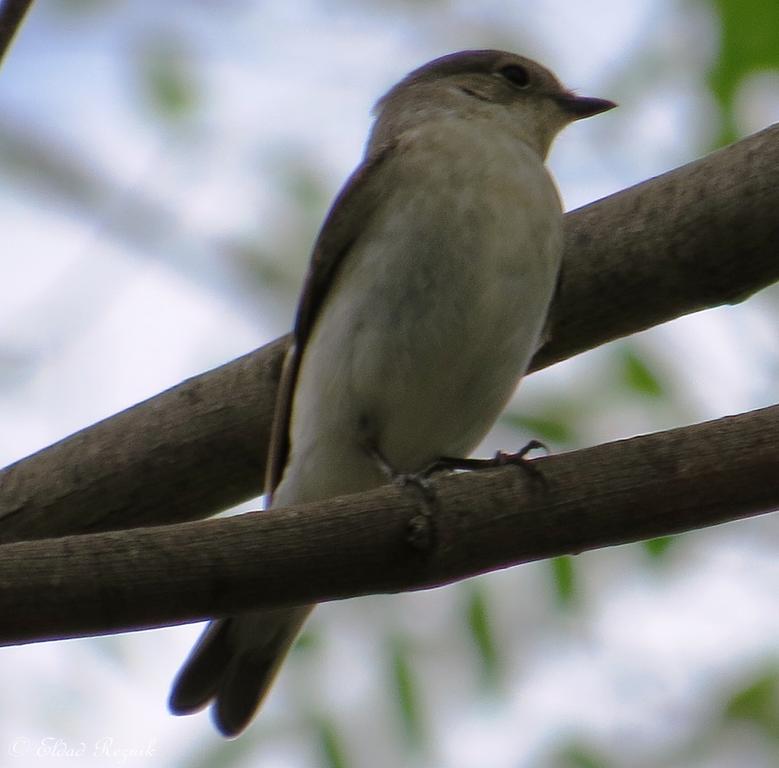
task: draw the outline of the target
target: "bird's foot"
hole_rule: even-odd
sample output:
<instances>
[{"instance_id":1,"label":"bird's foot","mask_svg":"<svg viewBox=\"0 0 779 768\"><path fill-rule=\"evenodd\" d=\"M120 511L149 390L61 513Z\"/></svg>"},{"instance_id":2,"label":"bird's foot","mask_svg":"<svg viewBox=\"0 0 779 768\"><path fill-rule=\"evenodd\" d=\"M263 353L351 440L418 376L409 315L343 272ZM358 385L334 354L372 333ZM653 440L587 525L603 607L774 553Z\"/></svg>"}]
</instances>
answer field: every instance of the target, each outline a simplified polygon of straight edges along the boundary
<instances>
[{"instance_id":1,"label":"bird's foot","mask_svg":"<svg viewBox=\"0 0 779 768\"><path fill-rule=\"evenodd\" d=\"M529 473L535 479L544 480L543 476L538 468L526 458L527 454L533 450L541 449L549 453L546 445L535 439L530 441L518 451L509 453L499 450L491 459L483 459L448 457L441 457L427 467L419 474L427 478L438 472L459 470L474 471L512 465L519 466Z\"/></svg>"},{"instance_id":2,"label":"bird's foot","mask_svg":"<svg viewBox=\"0 0 779 768\"><path fill-rule=\"evenodd\" d=\"M415 473L403 473L397 472L376 447L369 447L369 452L388 481L394 485L404 489L410 486L417 489L422 498L423 505L421 512L409 520L407 536L409 544L416 549L424 551L429 550L433 543L433 520L437 499L436 492L428 474L423 472Z\"/></svg>"}]
</instances>

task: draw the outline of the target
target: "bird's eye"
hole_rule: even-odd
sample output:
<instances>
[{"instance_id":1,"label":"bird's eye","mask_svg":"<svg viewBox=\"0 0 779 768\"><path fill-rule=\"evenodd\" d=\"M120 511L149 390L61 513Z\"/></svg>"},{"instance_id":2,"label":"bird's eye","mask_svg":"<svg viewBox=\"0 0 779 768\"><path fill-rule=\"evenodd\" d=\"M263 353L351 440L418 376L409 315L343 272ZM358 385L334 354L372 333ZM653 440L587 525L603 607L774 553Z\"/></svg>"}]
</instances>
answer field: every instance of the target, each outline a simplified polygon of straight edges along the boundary
<instances>
[{"instance_id":1,"label":"bird's eye","mask_svg":"<svg viewBox=\"0 0 779 768\"><path fill-rule=\"evenodd\" d=\"M500 74L515 86L523 89L529 87L530 83L530 76L527 69L524 66L516 64L504 66L500 71Z\"/></svg>"}]
</instances>

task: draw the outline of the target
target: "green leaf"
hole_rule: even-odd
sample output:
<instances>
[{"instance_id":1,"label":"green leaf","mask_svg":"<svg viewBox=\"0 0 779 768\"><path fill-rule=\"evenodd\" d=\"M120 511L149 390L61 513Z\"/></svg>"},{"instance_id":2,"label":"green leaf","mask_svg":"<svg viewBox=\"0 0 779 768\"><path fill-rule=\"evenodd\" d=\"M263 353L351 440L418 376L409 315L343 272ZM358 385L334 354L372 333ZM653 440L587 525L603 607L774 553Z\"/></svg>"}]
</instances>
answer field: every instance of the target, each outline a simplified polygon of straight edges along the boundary
<instances>
[{"instance_id":1,"label":"green leaf","mask_svg":"<svg viewBox=\"0 0 779 768\"><path fill-rule=\"evenodd\" d=\"M658 378L652 371L648 363L634 351L630 349L624 349L622 353L622 377L625 384L631 389L641 394L653 397L661 397L664 393L664 389Z\"/></svg>"},{"instance_id":2,"label":"green leaf","mask_svg":"<svg viewBox=\"0 0 779 768\"><path fill-rule=\"evenodd\" d=\"M420 746L424 739L424 735L416 677L410 662L410 656L406 642L400 638L395 638L392 643L391 652L391 668L392 680L396 696L396 700L407 743L413 747Z\"/></svg>"},{"instance_id":3,"label":"green leaf","mask_svg":"<svg viewBox=\"0 0 779 768\"><path fill-rule=\"evenodd\" d=\"M730 110L738 88L745 77L755 71L779 68L779 3L771 0L711 0L719 15L721 31L720 38L720 55L710 75L709 80L713 93L725 109Z\"/></svg>"},{"instance_id":4,"label":"green leaf","mask_svg":"<svg viewBox=\"0 0 779 768\"><path fill-rule=\"evenodd\" d=\"M596 755L590 750L582 745L572 744L564 750L554 762L555 768L607 768L607 764L601 757Z\"/></svg>"},{"instance_id":5,"label":"green leaf","mask_svg":"<svg viewBox=\"0 0 779 768\"><path fill-rule=\"evenodd\" d=\"M746 686L731 696L724 709L725 716L731 719L748 720L761 727L767 733L779 738L779 669L778 665L773 665L768 669L763 671Z\"/></svg>"},{"instance_id":6,"label":"green leaf","mask_svg":"<svg viewBox=\"0 0 779 768\"><path fill-rule=\"evenodd\" d=\"M770 0L711 0L719 15L720 23L720 54L709 74L709 85L720 105L724 121L714 146L720 146L730 143L738 138L734 117L734 104L736 93L746 77L754 72L779 68L779 3Z\"/></svg>"},{"instance_id":7,"label":"green leaf","mask_svg":"<svg viewBox=\"0 0 779 768\"><path fill-rule=\"evenodd\" d=\"M574 437L572 427L562 419L551 414L547 415L531 416L514 413L506 413L502 420L514 429L522 430L530 434L535 439L559 444L570 443Z\"/></svg>"},{"instance_id":8,"label":"green leaf","mask_svg":"<svg viewBox=\"0 0 779 768\"><path fill-rule=\"evenodd\" d=\"M194 63L194 57L182 40L165 35L154 38L147 42L142 50L140 62L143 88L145 97L153 108L164 117L178 119L191 113L197 104L199 91L196 81Z\"/></svg>"},{"instance_id":9,"label":"green leaf","mask_svg":"<svg viewBox=\"0 0 779 768\"><path fill-rule=\"evenodd\" d=\"M324 765L328 768L348 768L349 763L346 757L346 753L342 739L334 723L330 719L323 717L319 717L317 724L318 738L321 751L324 758Z\"/></svg>"},{"instance_id":10,"label":"green leaf","mask_svg":"<svg viewBox=\"0 0 779 768\"><path fill-rule=\"evenodd\" d=\"M471 588L468 600L466 614L468 630L473 640L477 650L482 669L482 677L485 684L494 687L498 681L498 675L499 659L490 617L490 611L483 586L475 582Z\"/></svg>"},{"instance_id":11,"label":"green leaf","mask_svg":"<svg viewBox=\"0 0 779 768\"><path fill-rule=\"evenodd\" d=\"M654 560L658 561L664 557L674 540L674 536L662 536L642 542L642 545L649 556Z\"/></svg>"},{"instance_id":12,"label":"green leaf","mask_svg":"<svg viewBox=\"0 0 779 768\"><path fill-rule=\"evenodd\" d=\"M574 604L576 597L576 576L573 556L562 556L553 558L549 561L551 566L558 602L563 608L569 608Z\"/></svg>"}]
</instances>

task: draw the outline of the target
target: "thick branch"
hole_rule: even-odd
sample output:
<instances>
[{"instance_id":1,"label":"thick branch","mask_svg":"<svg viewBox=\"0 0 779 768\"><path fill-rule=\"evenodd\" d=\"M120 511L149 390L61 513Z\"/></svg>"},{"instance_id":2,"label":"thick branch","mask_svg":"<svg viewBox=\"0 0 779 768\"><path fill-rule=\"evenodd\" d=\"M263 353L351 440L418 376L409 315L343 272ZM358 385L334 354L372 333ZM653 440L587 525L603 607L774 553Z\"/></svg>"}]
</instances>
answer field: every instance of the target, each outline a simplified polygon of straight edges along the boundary
<instances>
[{"instance_id":1,"label":"thick branch","mask_svg":"<svg viewBox=\"0 0 779 768\"><path fill-rule=\"evenodd\" d=\"M740 300L779 278L779 126L774 126L728 148L567 215L563 289L553 308L555 321L550 342L537 355L532 368L537 369L619 337L702 308ZM200 518L260 494L272 408L286 339L280 339L237 360L181 384L153 398L82 431L0 472L0 542L182 521Z\"/></svg>"},{"instance_id":2,"label":"thick branch","mask_svg":"<svg viewBox=\"0 0 779 768\"><path fill-rule=\"evenodd\" d=\"M384 487L373 492L297 507L209 521L10 544L0 547L0 642L8 644L152 627L242 612L254 608L427 588L518 563L702 527L779 508L779 405L742 415L536 460L541 479L519 466L449 477L438 482L435 504L427 507L414 485Z\"/></svg>"},{"instance_id":3,"label":"thick branch","mask_svg":"<svg viewBox=\"0 0 779 768\"><path fill-rule=\"evenodd\" d=\"M535 370L610 341L708 307L737 303L779 279L779 123L715 153L576 210L566 215L566 242L561 293L553 308L553 339L532 361Z\"/></svg>"}]
</instances>

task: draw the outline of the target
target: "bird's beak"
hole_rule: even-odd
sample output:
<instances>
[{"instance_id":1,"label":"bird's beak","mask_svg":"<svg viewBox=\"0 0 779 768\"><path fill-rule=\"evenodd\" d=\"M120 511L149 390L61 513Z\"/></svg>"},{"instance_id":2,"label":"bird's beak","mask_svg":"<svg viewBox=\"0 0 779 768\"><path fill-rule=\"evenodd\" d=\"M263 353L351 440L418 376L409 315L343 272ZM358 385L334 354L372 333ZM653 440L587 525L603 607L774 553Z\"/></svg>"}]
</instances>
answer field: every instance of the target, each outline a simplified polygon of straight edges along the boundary
<instances>
[{"instance_id":1,"label":"bird's beak","mask_svg":"<svg viewBox=\"0 0 779 768\"><path fill-rule=\"evenodd\" d=\"M556 100L565 112L570 115L572 120L576 120L592 116L612 109L618 105L614 102L606 99L579 96L569 93L556 96Z\"/></svg>"}]
</instances>

